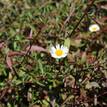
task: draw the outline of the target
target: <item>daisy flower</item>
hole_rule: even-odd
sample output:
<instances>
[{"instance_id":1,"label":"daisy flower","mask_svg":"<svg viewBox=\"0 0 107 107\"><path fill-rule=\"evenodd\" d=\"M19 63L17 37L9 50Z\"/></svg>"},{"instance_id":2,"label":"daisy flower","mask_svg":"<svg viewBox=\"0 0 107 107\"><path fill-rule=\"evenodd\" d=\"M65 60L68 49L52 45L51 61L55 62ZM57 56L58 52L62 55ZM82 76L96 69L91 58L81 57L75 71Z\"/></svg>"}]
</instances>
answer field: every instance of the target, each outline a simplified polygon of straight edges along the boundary
<instances>
[{"instance_id":1,"label":"daisy flower","mask_svg":"<svg viewBox=\"0 0 107 107\"><path fill-rule=\"evenodd\" d=\"M62 45L61 47L58 43L58 45L55 46L57 47L51 47L50 52L51 56L54 58L58 58L58 59L66 57L68 53L69 49L66 47Z\"/></svg>"},{"instance_id":2,"label":"daisy flower","mask_svg":"<svg viewBox=\"0 0 107 107\"><path fill-rule=\"evenodd\" d=\"M93 24L89 26L89 31L91 32L95 32L100 30L100 28L98 24Z\"/></svg>"}]
</instances>

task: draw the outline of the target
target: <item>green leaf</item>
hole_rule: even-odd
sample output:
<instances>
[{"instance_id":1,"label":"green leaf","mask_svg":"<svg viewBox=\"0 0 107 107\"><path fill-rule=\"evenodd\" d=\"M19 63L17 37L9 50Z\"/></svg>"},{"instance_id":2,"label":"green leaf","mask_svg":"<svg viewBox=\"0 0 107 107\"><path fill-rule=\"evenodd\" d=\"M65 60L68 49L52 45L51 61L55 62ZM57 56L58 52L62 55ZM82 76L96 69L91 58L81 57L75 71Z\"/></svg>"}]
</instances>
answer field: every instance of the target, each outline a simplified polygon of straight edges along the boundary
<instances>
[{"instance_id":1,"label":"green leaf","mask_svg":"<svg viewBox=\"0 0 107 107\"><path fill-rule=\"evenodd\" d=\"M81 62L82 64L86 62L86 53L85 51L82 55L81 60Z\"/></svg>"},{"instance_id":2,"label":"green leaf","mask_svg":"<svg viewBox=\"0 0 107 107\"><path fill-rule=\"evenodd\" d=\"M40 60L38 60L39 68L41 72L42 75L44 73L43 66Z\"/></svg>"},{"instance_id":3,"label":"green leaf","mask_svg":"<svg viewBox=\"0 0 107 107\"><path fill-rule=\"evenodd\" d=\"M48 107L49 105L49 103L45 100L41 101L43 102L43 107Z\"/></svg>"},{"instance_id":4,"label":"green leaf","mask_svg":"<svg viewBox=\"0 0 107 107\"><path fill-rule=\"evenodd\" d=\"M64 47L65 46L69 48L71 43L70 42L70 38L66 38L68 39L65 39L64 43Z\"/></svg>"}]
</instances>

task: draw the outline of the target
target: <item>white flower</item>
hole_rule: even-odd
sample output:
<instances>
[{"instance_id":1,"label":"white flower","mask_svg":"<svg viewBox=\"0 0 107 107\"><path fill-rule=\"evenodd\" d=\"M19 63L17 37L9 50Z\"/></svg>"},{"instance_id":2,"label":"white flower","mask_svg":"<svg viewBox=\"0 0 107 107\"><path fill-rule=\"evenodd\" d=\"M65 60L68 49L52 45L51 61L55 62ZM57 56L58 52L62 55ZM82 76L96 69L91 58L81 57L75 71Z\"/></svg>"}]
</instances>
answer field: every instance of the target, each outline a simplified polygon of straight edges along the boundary
<instances>
[{"instance_id":1,"label":"white flower","mask_svg":"<svg viewBox=\"0 0 107 107\"><path fill-rule=\"evenodd\" d=\"M95 32L100 30L100 28L98 24L93 24L89 26L89 31L91 32Z\"/></svg>"},{"instance_id":2,"label":"white flower","mask_svg":"<svg viewBox=\"0 0 107 107\"><path fill-rule=\"evenodd\" d=\"M59 43L58 46L57 44L55 49L55 47L51 47L50 52L52 57L55 58L59 58L57 59L62 58L63 58L67 56L69 49L66 47L62 45L61 47L60 47Z\"/></svg>"}]
</instances>

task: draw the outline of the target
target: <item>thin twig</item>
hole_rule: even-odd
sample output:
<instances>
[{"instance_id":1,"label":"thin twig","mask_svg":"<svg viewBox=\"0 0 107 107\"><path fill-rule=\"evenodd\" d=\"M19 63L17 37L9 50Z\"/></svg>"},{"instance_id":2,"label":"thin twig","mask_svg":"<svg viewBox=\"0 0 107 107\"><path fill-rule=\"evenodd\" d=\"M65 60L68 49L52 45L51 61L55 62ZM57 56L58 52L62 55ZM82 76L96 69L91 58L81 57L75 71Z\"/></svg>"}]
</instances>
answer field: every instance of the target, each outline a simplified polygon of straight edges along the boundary
<instances>
[{"instance_id":1,"label":"thin twig","mask_svg":"<svg viewBox=\"0 0 107 107\"><path fill-rule=\"evenodd\" d=\"M88 4L88 6L85 10L83 15L81 17L79 21L76 25L71 33L70 35L69 33L70 38L74 33L75 31L78 27L81 22L87 14L87 13L89 9L94 3L96 0L93 0L90 4L89 6Z\"/></svg>"},{"instance_id":2,"label":"thin twig","mask_svg":"<svg viewBox=\"0 0 107 107\"><path fill-rule=\"evenodd\" d=\"M20 65L22 65L27 56L28 56L33 44L38 35L40 34L41 30L39 30L37 34L33 39L34 40L30 41L30 45L29 48L24 56L22 61L21 61Z\"/></svg>"},{"instance_id":3,"label":"thin twig","mask_svg":"<svg viewBox=\"0 0 107 107\"><path fill-rule=\"evenodd\" d=\"M75 30L76 30L83 19L84 19L85 15L87 15L87 13L89 9L94 3L96 0L94 0L89 4L91 5L87 5L89 6L85 9L84 13L77 24L76 25L70 35L70 37L74 34ZM71 96L69 95L68 95L63 102L61 106L65 104L69 98ZM75 82L75 84L76 84L76 83Z\"/></svg>"}]
</instances>

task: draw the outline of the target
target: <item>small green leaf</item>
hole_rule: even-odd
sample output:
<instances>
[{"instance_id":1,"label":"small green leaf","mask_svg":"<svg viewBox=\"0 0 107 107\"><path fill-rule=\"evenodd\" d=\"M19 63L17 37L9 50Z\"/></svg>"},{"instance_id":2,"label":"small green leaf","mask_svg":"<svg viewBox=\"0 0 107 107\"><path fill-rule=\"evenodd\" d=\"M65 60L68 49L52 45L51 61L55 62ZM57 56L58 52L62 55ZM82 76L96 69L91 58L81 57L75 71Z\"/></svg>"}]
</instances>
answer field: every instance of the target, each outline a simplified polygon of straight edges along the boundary
<instances>
[{"instance_id":1,"label":"small green leaf","mask_svg":"<svg viewBox=\"0 0 107 107\"><path fill-rule=\"evenodd\" d=\"M81 62L82 64L86 62L86 53L85 51L82 55L81 60Z\"/></svg>"},{"instance_id":2,"label":"small green leaf","mask_svg":"<svg viewBox=\"0 0 107 107\"><path fill-rule=\"evenodd\" d=\"M70 38L66 38L68 39L65 39L64 43L64 47L65 46L69 48L71 43L70 42Z\"/></svg>"},{"instance_id":3,"label":"small green leaf","mask_svg":"<svg viewBox=\"0 0 107 107\"><path fill-rule=\"evenodd\" d=\"M43 106L46 107L50 106L49 105L49 103L45 100L41 101L43 102Z\"/></svg>"},{"instance_id":4,"label":"small green leaf","mask_svg":"<svg viewBox=\"0 0 107 107\"><path fill-rule=\"evenodd\" d=\"M41 72L42 75L44 73L43 66L40 60L38 60L39 68Z\"/></svg>"}]
</instances>

